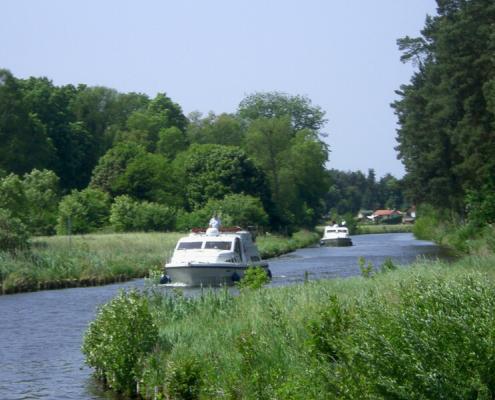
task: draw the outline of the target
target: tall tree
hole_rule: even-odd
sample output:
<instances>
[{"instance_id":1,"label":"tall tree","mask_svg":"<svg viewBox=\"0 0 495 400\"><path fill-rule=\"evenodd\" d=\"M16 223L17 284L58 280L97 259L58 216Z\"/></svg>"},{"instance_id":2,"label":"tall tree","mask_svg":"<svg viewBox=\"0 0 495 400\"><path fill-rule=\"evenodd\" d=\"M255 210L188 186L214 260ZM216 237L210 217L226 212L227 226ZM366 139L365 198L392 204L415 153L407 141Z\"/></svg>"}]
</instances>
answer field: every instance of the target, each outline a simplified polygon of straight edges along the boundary
<instances>
[{"instance_id":1,"label":"tall tree","mask_svg":"<svg viewBox=\"0 0 495 400\"><path fill-rule=\"evenodd\" d=\"M291 96L287 94L279 92L269 92L265 93L255 93L244 98L239 105L238 112L241 117L250 121L262 118L266 119L288 117L294 132L304 129L309 129L318 132L322 129L326 122L325 113L319 106L312 105L311 100L303 96Z\"/></svg>"},{"instance_id":2,"label":"tall tree","mask_svg":"<svg viewBox=\"0 0 495 400\"><path fill-rule=\"evenodd\" d=\"M150 101L146 109L133 112L129 117L127 121L127 130L120 133L119 138L122 141L133 141L138 143L145 147L149 152L155 152L157 148L157 144L160 139L160 132L171 127L176 127L184 136L187 125L187 119L184 115L180 106L173 101L163 93L159 93L154 99Z\"/></svg>"},{"instance_id":3,"label":"tall tree","mask_svg":"<svg viewBox=\"0 0 495 400\"><path fill-rule=\"evenodd\" d=\"M328 183L325 172L325 164L328 159L328 148L318 137L316 132L306 128L295 133L291 125L289 116L279 118L260 118L251 122L246 134L244 147L249 154L267 175L273 200L279 220L278 223L284 225L310 225L315 223L323 210L323 198L328 189Z\"/></svg>"},{"instance_id":4,"label":"tall tree","mask_svg":"<svg viewBox=\"0 0 495 400\"><path fill-rule=\"evenodd\" d=\"M404 52L403 61L415 61L418 68L408 85L403 85L398 93L401 98L392 105L399 119L398 144L399 156L406 168L407 174L405 179L416 201L425 201L440 207L449 207L461 212L464 208L464 198L466 191L480 189L484 183L493 179L495 168L495 113L493 108L495 73L495 24L495 3L491 0L438 0L437 16L428 18L421 38L405 38L398 41L400 47Z\"/></svg>"},{"instance_id":5,"label":"tall tree","mask_svg":"<svg viewBox=\"0 0 495 400\"><path fill-rule=\"evenodd\" d=\"M50 166L54 159L54 147L46 132L46 127L40 120L37 114L33 112L26 103L18 80L8 70L0 70L0 168L19 174L31 171L34 168L42 168Z\"/></svg>"},{"instance_id":6,"label":"tall tree","mask_svg":"<svg viewBox=\"0 0 495 400\"><path fill-rule=\"evenodd\" d=\"M245 131L242 121L238 116L224 113L219 115L216 115L211 112L205 118L201 118L201 114L197 113L192 113L190 116L190 122L187 131L187 136L191 142L205 144L209 143L214 144L241 146Z\"/></svg>"},{"instance_id":7,"label":"tall tree","mask_svg":"<svg viewBox=\"0 0 495 400\"><path fill-rule=\"evenodd\" d=\"M204 145L193 144L188 150L178 156L174 163L182 178L189 209L200 209L211 199L221 199L230 194L242 194L250 195L260 198L268 213L271 207L270 197L266 184L265 175L239 147L208 144Z\"/></svg>"}]
</instances>

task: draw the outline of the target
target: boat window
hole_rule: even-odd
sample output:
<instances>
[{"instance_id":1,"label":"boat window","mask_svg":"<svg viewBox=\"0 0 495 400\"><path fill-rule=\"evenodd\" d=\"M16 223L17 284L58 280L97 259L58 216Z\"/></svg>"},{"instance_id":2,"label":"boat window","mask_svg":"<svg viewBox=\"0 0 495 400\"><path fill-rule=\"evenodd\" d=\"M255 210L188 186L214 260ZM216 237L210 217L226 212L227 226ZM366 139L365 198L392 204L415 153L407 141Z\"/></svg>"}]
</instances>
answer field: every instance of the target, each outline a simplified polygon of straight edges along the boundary
<instances>
[{"instance_id":1,"label":"boat window","mask_svg":"<svg viewBox=\"0 0 495 400\"><path fill-rule=\"evenodd\" d=\"M239 255L241 255L241 244L239 238L236 238L235 243L235 247L234 251Z\"/></svg>"},{"instance_id":2,"label":"boat window","mask_svg":"<svg viewBox=\"0 0 495 400\"><path fill-rule=\"evenodd\" d=\"M348 232L347 231L346 229L340 229L339 232L344 233Z\"/></svg>"},{"instance_id":3,"label":"boat window","mask_svg":"<svg viewBox=\"0 0 495 400\"><path fill-rule=\"evenodd\" d=\"M231 248L231 242L227 241L207 241L204 248L207 249L230 250Z\"/></svg>"},{"instance_id":4,"label":"boat window","mask_svg":"<svg viewBox=\"0 0 495 400\"><path fill-rule=\"evenodd\" d=\"M198 249L200 249L202 246L202 242L180 242L177 248L177 250Z\"/></svg>"}]
</instances>

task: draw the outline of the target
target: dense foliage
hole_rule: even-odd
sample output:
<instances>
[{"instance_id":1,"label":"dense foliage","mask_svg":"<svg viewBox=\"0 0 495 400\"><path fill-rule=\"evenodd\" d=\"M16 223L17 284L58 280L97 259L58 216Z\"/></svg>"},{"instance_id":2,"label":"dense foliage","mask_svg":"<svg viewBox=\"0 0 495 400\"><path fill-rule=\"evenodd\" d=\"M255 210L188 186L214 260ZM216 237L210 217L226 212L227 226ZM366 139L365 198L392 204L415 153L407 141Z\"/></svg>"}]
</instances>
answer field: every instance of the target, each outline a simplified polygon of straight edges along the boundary
<instances>
[{"instance_id":1,"label":"dense foliage","mask_svg":"<svg viewBox=\"0 0 495 400\"><path fill-rule=\"evenodd\" d=\"M245 213L236 222L252 225L270 225L274 230L292 231L297 227L314 226L325 211L324 198L330 183L325 167L329 151L323 140L324 112L307 98L277 92L251 94L242 100L237 113L216 115L211 113L203 118L200 113L192 113L188 119L180 107L162 92L153 97L134 93L123 94L109 88L80 85L56 86L46 78L17 79L7 70L0 71L0 204L25 223L32 234L67 233L69 223L72 233L85 233L109 225L108 212L118 196L129 196L133 203L145 208L134 223L130 223L131 215L123 216L122 201L114 207L113 226L118 230L158 230L175 228L170 218L158 224L165 208L182 217L203 211L209 202L222 201L227 196L251 196L262 205L260 210ZM250 200L252 211L260 205ZM101 210L90 209L99 202ZM204 225L208 218L204 218L199 224Z\"/></svg>"},{"instance_id":2,"label":"dense foliage","mask_svg":"<svg viewBox=\"0 0 495 400\"><path fill-rule=\"evenodd\" d=\"M140 302L146 302L152 318L138 321L134 309L121 308L123 322L133 318L138 325L133 328L140 332L155 324L159 332L147 331L149 336L141 338L144 343L156 343L152 348L135 344L127 350L131 355L140 350L138 369L135 362L112 375L120 358L116 344L123 343L127 347L131 340L112 342L102 351L98 351L101 342L93 338L95 331L103 338L103 331L111 338L128 336L118 320L110 324L100 317L93 323L86 338L85 349L89 363L101 367L100 373L106 373L121 380L110 382L117 390L121 384L137 388L142 397L184 398L301 399L358 398L369 399L386 398L417 399L424 398L447 399L492 398L495 392L495 384L492 372L495 367L493 310L495 298L495 289L490 264L464 261L463 267L454 268L439 264L393 271L386 267L372 279L354 279L313 282L284 288L241 290L240 295L234 296L225 291L204 292L194 297L163 293L140 297ZM111 351L115 351L115 359L110 356L108 366L104 363Z\"/></svg>"},{"instance_id":3,"label":"dense foliage","mask_svg":"<svg viewBox=\"0 0 495 400\"><path fill-rule=\"evenodd\" d=\"M95 368L97 372L110 388L120 392L130 394L135 392L136 384L142 373L143 365L143 356L152 350L158 338L158 328L153 320L147 299L138 293L132 291L127 293L122 292L110 302L103 306L99 311L96 320L92 322L84 338L83 352L89 365Z\"/></svg>"},{"instance_id":4,"label":"dense foliage","mask_svg":"<svg viewBox=\"0 0 495 400\"><path fill-rule=\"evenodd\" d=\"M355 216L359 210L394 209L406 209L410 204L404 195L403 181L388 174L377 180L373 169L370 169L366 175L359 171L355 172L348 172L331 169L328 173L331 183L330 189L325 197L325 203L328 211L333 214L342 215L349 213Z\"/></svg>"},{"instance_id":5,"label":"dense foliage","mask_svg":"<svg viewBox=\"0 0 495 400\"><path fill-rule=\"evenodd\" d=\"M25 225L17 218L13 217L9 211L0 208L0 249L11 252L13 251L26 249L29 245L29 234Z\"/></svg>"},{"instance_id":6,"label":"dense foliage","mask_svg":"<svg viewBox=\"0 0 495 400\"><path fill-rule=\"evenodd\" d=\"M469 193L471 200L491 192L495 187L495 60L493 56L495 49L495 3L491 0L438 0L437 16L427 18L421 37L417 38L406 37L397 41L404 52L403 61L412 61L418 67L410 83L402 86L398 93L401 98L392 105L399 119L398 142L399 156L406 168L407 174L405 179L410 195L418 202L427 202L436 207L447 208L464 214L466 201L465 196Z\"/></svg>"}]
</instances>

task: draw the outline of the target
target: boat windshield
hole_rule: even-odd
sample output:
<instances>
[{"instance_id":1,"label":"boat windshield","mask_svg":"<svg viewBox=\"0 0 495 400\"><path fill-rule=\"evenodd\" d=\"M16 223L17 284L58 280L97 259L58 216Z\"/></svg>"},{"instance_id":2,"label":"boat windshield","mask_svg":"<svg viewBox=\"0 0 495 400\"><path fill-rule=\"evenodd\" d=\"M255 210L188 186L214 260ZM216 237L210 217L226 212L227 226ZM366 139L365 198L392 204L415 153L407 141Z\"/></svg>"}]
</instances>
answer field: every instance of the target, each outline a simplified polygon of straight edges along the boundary
<instances>
[{"instance_id":1,"label":"boat windshield","mask_svg":"<svg viewBox=\"0 0 495 400\"><path fill-rule=\"evenodd\" d=\"M180 242L177 248L177 250L198 249L201 249L202 245L202 242Z\"/></svg>"},{"instance_id":2,"label":"boat windshield","mask_svg":"<svg viewBox=\"0 0 495 400\"><path fill-rule=\"evenodd\" d=\"M230 250L231 248L232 242L228 241L207 241L204 248L207 249L227 250Z\"/></svg>"}]
</instances>

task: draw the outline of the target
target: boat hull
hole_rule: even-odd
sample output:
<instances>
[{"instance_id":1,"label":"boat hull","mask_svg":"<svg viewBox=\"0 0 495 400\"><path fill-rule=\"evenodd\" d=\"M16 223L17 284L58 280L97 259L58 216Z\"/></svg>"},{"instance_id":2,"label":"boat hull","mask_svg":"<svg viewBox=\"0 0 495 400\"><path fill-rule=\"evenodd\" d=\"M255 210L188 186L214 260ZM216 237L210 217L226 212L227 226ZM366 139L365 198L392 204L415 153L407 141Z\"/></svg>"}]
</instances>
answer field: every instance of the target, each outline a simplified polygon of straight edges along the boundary
<instances>
[{"instance_id":1,"label":"boat hull","mask_svg":"<svg viewBox=\"0 0 495 400\"><path fill-rule=\"evenodd\" d=\"M245 265L219 264L193 264L189 265L166 265L165 272L168 279L167 284L173 285L190 286L210 286L233 285L243 278L245 272L249 267ZM260 267L264 268L268 275L271 276L267 263L259 265L253 265L253 267Z\"/></svg>"},{"instance_id":2,"label":"boat hull","mask_svg":"<svg viewBox=\"0 0 495 400\"><path fill-rule=\"evenodd\" d=\"M324 246L335 247L341 247L352 246L353 244L351 238L334 238L330 239L321 239L320 241L320 245Z\"/></svg>"}]
</instances>

